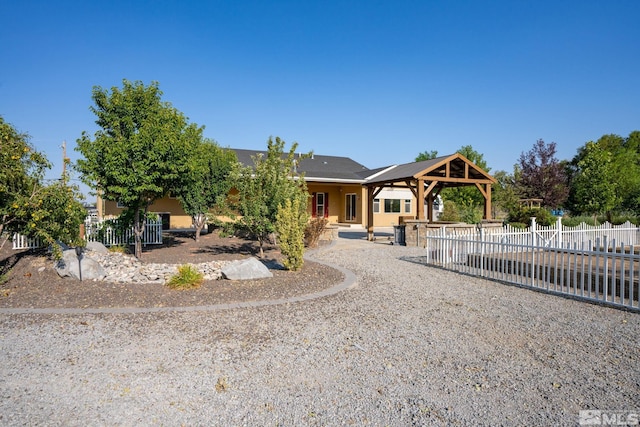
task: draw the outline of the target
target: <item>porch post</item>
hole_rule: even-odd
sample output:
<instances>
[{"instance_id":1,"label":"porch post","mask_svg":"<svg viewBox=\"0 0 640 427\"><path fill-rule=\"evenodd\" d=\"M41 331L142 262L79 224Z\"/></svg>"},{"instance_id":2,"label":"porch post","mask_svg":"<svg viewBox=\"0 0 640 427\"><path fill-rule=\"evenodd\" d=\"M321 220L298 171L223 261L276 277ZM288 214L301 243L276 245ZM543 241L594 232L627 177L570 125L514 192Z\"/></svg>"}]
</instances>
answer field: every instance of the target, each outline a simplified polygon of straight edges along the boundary
<instances>
[{"instance_id":1,"label":"porch post","mask_svg":"<svg viewBox=\"0 0 640 427\"><path fill-rule=\"evenodd\" d=\"M485 209L484 215L485 219L490 220L492 219L491 208L491 184L486 184L486 194L484 194L485 198Z\"/></svg>"},{"instance_id":2,"label":"porch post","mask_svg":"<svg viewBox=\"0 0 640 427\"><path fill-rule=\"evenodd\" d=\"M371 186L367 186L367 231L369 241L373 241L374 237L373 220L374 220L373 205L373 189Z\"/></svg>"},{"instance_id":3,"label":"porch post","mask_svg":"<svg viewBox=\"0 0 640 427\"><path fill-rule=\"evenodd\" d=\"M424 179L418 177L417 181L417 220L425 220L424 209Z\"/></svg>"}]
</instances>

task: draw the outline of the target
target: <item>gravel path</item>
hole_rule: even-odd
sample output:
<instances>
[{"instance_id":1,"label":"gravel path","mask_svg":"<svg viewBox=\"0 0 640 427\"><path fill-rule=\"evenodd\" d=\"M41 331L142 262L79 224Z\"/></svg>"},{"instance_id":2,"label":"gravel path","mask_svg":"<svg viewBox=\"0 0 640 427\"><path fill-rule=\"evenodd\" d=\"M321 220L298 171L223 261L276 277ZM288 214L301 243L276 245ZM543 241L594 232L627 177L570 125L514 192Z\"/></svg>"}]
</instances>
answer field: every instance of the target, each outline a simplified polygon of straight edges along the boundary
<instances>
[{"instance_id":1,"label":"gravel path","mask_svg":"<svg viewBox=\"0 0 640 427\"><path fill-rule=\"evenodd\" d=\"M412 258L422 255L421 249L371 243L360 240L339 239L335 245L314 254L315 259L354 271L357 285L332 295L294 303L228 309L119 313L11 313L0 310L0 425L117 425L128 426L151 425L248 425L393 425L577 425L580 409L640 411L640 315L451 273L412 262Z\"/></svg>"}]
</instances>

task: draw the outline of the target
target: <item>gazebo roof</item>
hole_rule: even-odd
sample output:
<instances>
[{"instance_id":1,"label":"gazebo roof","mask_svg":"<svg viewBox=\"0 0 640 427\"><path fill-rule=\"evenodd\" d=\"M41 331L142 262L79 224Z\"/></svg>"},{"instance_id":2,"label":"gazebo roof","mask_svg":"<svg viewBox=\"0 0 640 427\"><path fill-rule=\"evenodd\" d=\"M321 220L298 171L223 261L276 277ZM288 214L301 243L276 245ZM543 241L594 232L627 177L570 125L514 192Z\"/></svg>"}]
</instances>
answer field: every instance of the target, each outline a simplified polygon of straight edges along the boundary
<instances>
[{"instance_id":1,"label":"gazebo roof","mask_svg":"<svg viewBox=\"0 0 640 427\"><path fill-rule=\"evenodd\" d=\"M391 166L367 177L365 184L368 186L389 186L395 183L405 183L419 179L423 179L426 182L438 181L441 185L450 187L453 186L472 185L476 183L483 184L491 184L496 182L496 180L460 153L455 153L450 155L438 157L433 159L423 161Z\"/></svg>"}]
</instances>

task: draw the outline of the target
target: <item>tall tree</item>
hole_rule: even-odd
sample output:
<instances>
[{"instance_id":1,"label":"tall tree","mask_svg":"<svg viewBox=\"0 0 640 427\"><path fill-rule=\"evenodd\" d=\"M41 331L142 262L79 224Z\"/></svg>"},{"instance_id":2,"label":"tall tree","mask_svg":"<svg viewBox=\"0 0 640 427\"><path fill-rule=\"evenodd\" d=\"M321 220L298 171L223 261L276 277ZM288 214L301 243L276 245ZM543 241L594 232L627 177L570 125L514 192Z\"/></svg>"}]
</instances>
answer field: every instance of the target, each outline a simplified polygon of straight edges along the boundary
<instances>
[{"instance_id":1,"label":"tall tree","mask_svg":"<svg viewBox=\"0 0 640 427\"><path fill-rule=\"evenodd\" d=\"M45 156L33 148L29 142L29 136L18 131L0 116L0 235L7 232L0 245L1 248L13 232L39 238L56 248L55 241L59 240L68 244L79 244L80 225L86 216L86 212L79 200L81 196L77 188L72 186L67 186L65 180L47 185L43 184L44 172L51 167Z\"/></svg>"},{"instance_id":2,"label":"tall tree","mask_svg":"<svg viewBox=\"0 0 640 427\"><path fill-rule=\"evenodd\" d=\"M209 211L217 205L223 203L223 199L226 198L231 188L231 182L229 176L237 159L234 151L221 148L218 144L210 140L198 141L193 150L192 155L184 159L188 164L177 185L172 192L180 201L186 213L192 217L196 229L195 240L199 240L201 231L206 222Z\"/></svg>"},{"instance_id":3,"label":"tall tree","mask_svg":"<svg viewBox=\"0 0 640 427\"><path fill-rule=\"evenodd\" d=\"M135 256L140 258L142 254L142 235L146 225L145 215L150 205L178 186L180 176L185 173L188 163L183 159L192 154L189 149L202 139L202 128L188 122L187 118L170 104L161 100L162 93L157 82L153 82L147 87L141 82L123 81L122 89L113 86L110 91L99 87L93 87L92 98L95 104L90 110L97 116L96 122L100 128L95 134L93 140L85 131L77 142L77 149L85 157L77 162L76 168L81 172L83 181L98 190L105 200L117 201L126 207L124 217L132 218L135 235Z\"/></svg>"},{"instance_id":4,"label":"tall tree","mask_svg":"<svg viewBox=\"0 0 640 427\"><path fill-rule=\"evenodd\" d=\"M270 235L276 231L277 214L279 209L285 205L285 201L299 198L301 194L308 200L308 194L303 175L296 175L295 169L297 143L293 143L288 153L284 153L285 141L276 136L275 142L271 137L267 143L268 148L266 157L259 155L253 158L254 166L238 167L234 173L234 186L238 192L237 197L238 209L241 216L240 223L258 240L260 257L264 257L264 243Z\"/></svg>"},{"instance_id":5,"label":"tall tree","mask_svg":"<svg viewBox=\"0 0 640 427\"><path fill-rule=\"evenodd\" d=\"M568 196L568 181L565 171L565 166L555 158L556 146L555 141L548 144L541 139L538 139L530 151L521 153L519 160L519 169L520 171L516 185L520 194L525 198L538 198L543 199L543 206L550 208L562 207Z\"/></svg>"},{"instance_id":6,"label":"tall tree","mask_svg":"<svg viewBox=\"0 0 640 427\"><path fill-rule=\"evenodd\" d=\"M495 211L499 210L505 213L509 213L518 208L520 197L515 184L518 170L516 166L514 174L510 174L505 171L497 171L493 176L497 182L493 187L492 196L492 207L494 210L493 217L498 217Z\"/></svg>"},{"instance_id":7,"label":"tall tree","mask_svg":"<svg viewBox=\"0 0 640 427\"><path fill-rule=\"evenodd\" d=\"M611 216L611 211L615 208L617 201L615 190L615 183L613 180L612 156L610 152L603 149L597 144L593 142L588 142L584 147L581 154L581 158L577 163L577 168L576 173L572 181L572 185L575 199L580 202L575 205L574 209L579 209L578 213L591 214L595 217L599 214L606 213L609 220Z\"/></svg>"},{"instance_id":8,"label":"tall tree","mask_svg":"<svg viewBox=\"0 0 640 427\"><path fill-rule=\"evenodd\" d=\"M576 155L568 166L568 176L572 179L580 171L579 164L586 156L592 154L592 150L587 149L590 144L594 144L601 150L609 154L610 160L610 178L615 184L614 189L616 200L616 204L613 210L617 212L637 212L640 208L640 131L634 131L626 138L614 134L602 135L595 143L589 142L579 149ZM571 211L580 211L582 202L577 196L572 182L569 200Z\"/></svg>"}]
</instances>

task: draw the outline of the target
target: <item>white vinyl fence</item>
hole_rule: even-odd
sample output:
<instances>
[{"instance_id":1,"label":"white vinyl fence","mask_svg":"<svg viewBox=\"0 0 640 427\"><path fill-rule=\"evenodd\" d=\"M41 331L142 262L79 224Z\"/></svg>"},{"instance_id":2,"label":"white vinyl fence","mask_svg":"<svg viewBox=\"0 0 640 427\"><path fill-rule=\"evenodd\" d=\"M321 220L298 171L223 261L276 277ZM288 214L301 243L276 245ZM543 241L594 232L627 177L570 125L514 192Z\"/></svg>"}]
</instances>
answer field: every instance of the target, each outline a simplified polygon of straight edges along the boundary
<instances>
[{"instance_id":1,"label":"white vinyl fence","mask_svg":"<svg viewBox=\"0 0 640 427\"><path fill-rule=\"evenodd\" d=\"M638 227L631 224L616 226L606 224L597 227L583 226L565 229L559 222L555 227L538 227L534 222L527 230L518 230L507 227L487 229L458 230L436 229L426 236L426 260L428 264L463 273L527 287L547 292L561 294L633 310L640 310L640 296L638 290L640 275L640 255L633 250L637 246Z\"/></svg>"},{"instance_id":2,"label":"white vinyl fence","mask_svg":"<svg viewBox=\"0 0 640 427\"><path fill-rule=\"evenodd\" d=\"M97 241L102 243L106 246L126 245L131 244L135 240L133 227L127 228L120 227L116 218L95 223L89 222L85 222L85 241ZM158 220L147 220L142 238L143 245L156 244L163 244L162 231L162 223L159 218ZM13 237L12 249L30 249L39 248L43 246L39 239L30 238L16 233Z\"/></svg>"}]
</instances>

